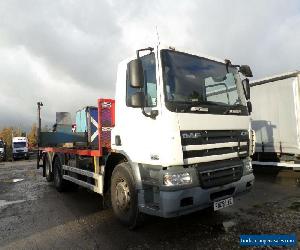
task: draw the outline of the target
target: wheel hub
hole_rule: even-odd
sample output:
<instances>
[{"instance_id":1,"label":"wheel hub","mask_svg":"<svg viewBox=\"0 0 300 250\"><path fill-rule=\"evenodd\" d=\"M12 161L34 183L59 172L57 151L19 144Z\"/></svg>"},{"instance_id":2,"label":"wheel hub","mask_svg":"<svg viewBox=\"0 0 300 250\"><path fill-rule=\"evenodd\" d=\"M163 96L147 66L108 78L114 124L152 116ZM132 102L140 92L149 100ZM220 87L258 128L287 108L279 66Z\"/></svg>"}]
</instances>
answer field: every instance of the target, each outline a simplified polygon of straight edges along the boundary
<instances>
[{"instance_id":1,"label":"wheel hub","mask_svg":"<svg viewBox=\"0 0 300 250\"><path fill-rule=\"evenodd\" d=\"M125 180L121 180L121 181L117 183L116 188L116 202L119 209L124 210L128 210L130 205L130 195L129 188Z\"/></svg>"}]
</instances>

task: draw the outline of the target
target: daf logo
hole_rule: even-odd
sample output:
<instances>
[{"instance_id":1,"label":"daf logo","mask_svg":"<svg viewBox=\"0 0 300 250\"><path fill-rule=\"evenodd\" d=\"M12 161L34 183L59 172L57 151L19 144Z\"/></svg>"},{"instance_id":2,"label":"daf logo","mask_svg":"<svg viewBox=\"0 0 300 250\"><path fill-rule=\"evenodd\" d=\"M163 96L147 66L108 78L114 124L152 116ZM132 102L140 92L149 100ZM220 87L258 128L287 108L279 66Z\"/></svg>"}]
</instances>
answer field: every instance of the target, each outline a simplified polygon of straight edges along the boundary
<instances>
[{"instance_id":1,"label":"daf logo","mask_svg":"<svg viewBox=\"0 0 300 250\"><path fill-rule=\"evenodd\" d=\"M243 136L247 135L247 132L246 131L242 131L241 134L241 136Z\"/></svg>"},{"instance_id":2,"label":"daf logo","mask_svg":"<svg viewBox=\"0 0 300 250\"><path fill-rule=\"evenodd\" d=\"M241 112L241 110L229 110L229 113L236 114L240 114Z\"/></svg>"},{"instance_id":3,"label":"daf logo","mask_svg":"<svg viewBox=\"0 0 300 250\"><path fill-rule=\"evenodd\" d=\"M182 134L182 138L186 139L191 138L200 138L201 137L201 133L199 132L192 133L194 132L190 133L184 133Z\"/></svg>"},{"instance_id":4,"label":"daf logo","mask_svg":"<svg viewBox=\"0 0 300 250\"><path fill-rule=\"evenodd\" d=\"M202 107L191 107L191 111L206 112L208 112L208 108Z\"/></svg>"}]
</instances>

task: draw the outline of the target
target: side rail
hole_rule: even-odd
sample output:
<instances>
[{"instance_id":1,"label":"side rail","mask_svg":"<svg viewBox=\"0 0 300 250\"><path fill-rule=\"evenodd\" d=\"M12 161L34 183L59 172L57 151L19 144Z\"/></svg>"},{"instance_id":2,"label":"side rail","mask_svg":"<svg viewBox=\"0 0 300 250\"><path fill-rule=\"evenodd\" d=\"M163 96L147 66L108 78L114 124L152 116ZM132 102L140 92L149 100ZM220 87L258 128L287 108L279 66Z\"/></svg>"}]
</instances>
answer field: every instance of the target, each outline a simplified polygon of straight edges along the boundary
<instances>
[{"instance_id":1,"label":"side rail","mask_svg":"<svg viewBox=\"0 0 300 250\"><path fill-rule=\"evenodd\" d=\"M100 173L95 173L90 171L77 168L66 165L62 165L63 171L64 169L63 179L70 181L78 185L89 189L97 193L102 194L103 194L103 175ZM93 182L89 182L82 180L82 176L88 177L93 179L95 181ZM76 176L78 177L73 177Z\"/></svg>"}]
</instances>

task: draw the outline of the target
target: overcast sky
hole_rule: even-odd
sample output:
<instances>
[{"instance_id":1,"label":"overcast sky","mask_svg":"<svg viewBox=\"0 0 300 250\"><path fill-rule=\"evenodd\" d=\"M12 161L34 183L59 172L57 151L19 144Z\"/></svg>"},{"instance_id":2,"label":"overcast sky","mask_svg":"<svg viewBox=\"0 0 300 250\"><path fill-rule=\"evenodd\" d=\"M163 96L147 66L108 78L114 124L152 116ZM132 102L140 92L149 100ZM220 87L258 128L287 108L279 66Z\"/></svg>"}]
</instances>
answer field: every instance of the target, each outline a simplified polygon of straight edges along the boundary
<instances>
[{"instance_id":1,"label":"overcast sky","mask_svg":"<svg viewBox=\"0 0 300 250\"><path fill-rule=\"evenodd\" d=\"M226 0L187 0L183 1L165 0L148 1L140 0L123 0L119 1L107 0L72 1L28 0L0 0L0 127L11 125L27 128L36 120L36 102L41 100L44 104L42 113L45 121L55 123L55 111L67 111L74 112L83 106L96 105L97 97L114 97L114 89L118 61L134 54L136 49L154 45L156 38L155 26L157 25L161 42L220 58L230 58L233 63L251 65L255 79L300 68L300 0L254 0L250 1Z\"/></svg>"}]
</instances>

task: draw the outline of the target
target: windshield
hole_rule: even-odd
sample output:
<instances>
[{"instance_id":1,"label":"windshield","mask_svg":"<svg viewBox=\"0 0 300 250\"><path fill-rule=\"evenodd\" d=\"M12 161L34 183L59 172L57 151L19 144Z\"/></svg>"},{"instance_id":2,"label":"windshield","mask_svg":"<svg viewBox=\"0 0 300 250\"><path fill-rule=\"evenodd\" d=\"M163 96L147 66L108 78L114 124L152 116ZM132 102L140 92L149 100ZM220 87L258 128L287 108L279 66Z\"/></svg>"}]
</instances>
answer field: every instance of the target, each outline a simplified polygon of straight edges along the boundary
<instances>
[{"instance_id":1,"label":"windshield","mask_svg":"<svg viewBox=\"0 0 300 250\"><path fill-rule=\"evenodd\" d=\"M3 148L4 146L3 142L1 140L0 142L0 148Z\"/></svg>"},{"instance_id":2,"label":"windshield","mask_svg":"<svg viewBox=\"0 0 300 250\"><path fill-rule=\"evenodd\" d=\"M237 69L229 66L227 72L225 64L204 58L199 57L179 52L167 50L162 50L162 55L163 75L165 86L165 100L170 103L201 104L212 106L212 105L226 107L237 106L245 106L245 104L241 88L239 75Z\"/></svg>"},{"instance_id":3,"label":"windshield","mask_svg":"<svg viewBox=\"0 0 300 250\"><path fill-rule=\"evenodd\" d=\"M13 144L14 148L21 148L26 147L26 142L14 142Z\"/></svg>"}]
</instances>

